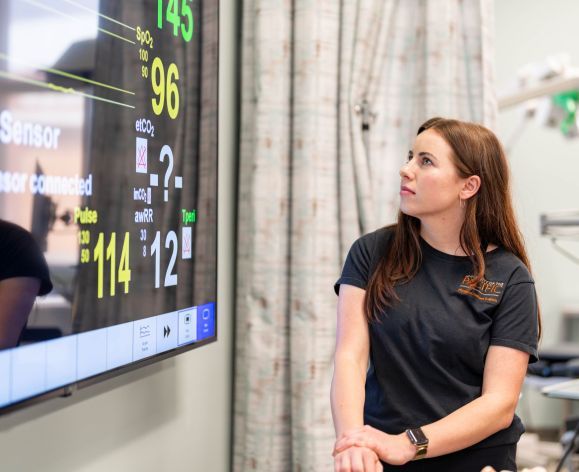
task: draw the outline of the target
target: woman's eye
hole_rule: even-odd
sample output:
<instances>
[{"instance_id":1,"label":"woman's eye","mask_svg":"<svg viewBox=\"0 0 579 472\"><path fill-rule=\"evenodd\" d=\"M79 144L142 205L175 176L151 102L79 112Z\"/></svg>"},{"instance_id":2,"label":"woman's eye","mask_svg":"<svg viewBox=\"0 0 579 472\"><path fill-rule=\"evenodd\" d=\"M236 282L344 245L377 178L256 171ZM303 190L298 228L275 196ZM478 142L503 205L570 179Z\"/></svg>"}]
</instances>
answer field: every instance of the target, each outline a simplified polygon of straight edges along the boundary
<instances>
[{"instance_id":1,"label":"woman's eye","mask_svg":"<svg viewBox=\"0 0 579 472\"><path fill-rule=\"evenodd\" d=\"M432 165L432 161L428 158L427 157L423 157L422 161L423 165Z\"/></svg>"}]
</instances>

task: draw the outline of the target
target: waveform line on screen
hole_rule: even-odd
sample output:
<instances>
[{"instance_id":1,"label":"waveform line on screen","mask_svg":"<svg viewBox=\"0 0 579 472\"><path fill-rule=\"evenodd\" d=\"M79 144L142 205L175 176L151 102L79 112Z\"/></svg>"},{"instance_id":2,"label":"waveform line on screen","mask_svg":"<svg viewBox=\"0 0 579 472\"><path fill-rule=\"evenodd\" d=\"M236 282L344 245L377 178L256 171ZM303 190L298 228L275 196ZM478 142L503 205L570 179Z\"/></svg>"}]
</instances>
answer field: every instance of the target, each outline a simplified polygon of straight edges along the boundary
<instances>
[{"instance_id":1,"label":"waveform line on screen","mask_svg":"<svg viewBox=\"0 0 579 472\"><path fill-rule=\"evenodd\" d=\"M129 29L135 32L135 28L128 25L108 16L102 14L96 10L90 8L80 4L72 0L63 0L66 2L86 11L96 14L100 17L120 25Z\"/></svg>"},{"instance_id":2,"label":"waveform line on screen","mask_svg":"<svg viewBox=\"0 0 579 472\"><path fill-rule=\"evenodd\" d=\"M79 21L74 17L58 10L38 2L35 0L23 0L26 2L37 7L51 12L72 20L75 21ZM133 45L136 44L135 42L117 34L111 32L103 28L97 27L98 31L99 31L110 36L127 42Z\"/></svg>"},{"instance_id":3,"label":"waveform line on screen","mask_svg":"<svg viewBox=\"0 0 579 472\"><path fill-rule=\"evenodd\" d=\"M48 83L36 80L1 71L0 72L0 76L8 79L40 87L49 89L53 91L80 96L94 100L100 101L124 107L134 109L135 106L97 96L81 92L71 87L66 88L52 83Z\"/></svg>"},{"instance_id":4,"label":"waveform line on screen","mask_svg":"<svg viewBox=\"0 0 579 472\"><path fill-rule=\"evenodd\" d=\"M135 95L135 93L131 91L100 82L85 78L80 76L56 69L51 68L47 68L34 64L16 59L5 54L0 52L0 59L6 60L8 62L12 63L16 63L26 65L30 67L57 75L73 79L94 85L100 86L106 88L124 93L131 95Z\"/></svg>"}]
</instances>

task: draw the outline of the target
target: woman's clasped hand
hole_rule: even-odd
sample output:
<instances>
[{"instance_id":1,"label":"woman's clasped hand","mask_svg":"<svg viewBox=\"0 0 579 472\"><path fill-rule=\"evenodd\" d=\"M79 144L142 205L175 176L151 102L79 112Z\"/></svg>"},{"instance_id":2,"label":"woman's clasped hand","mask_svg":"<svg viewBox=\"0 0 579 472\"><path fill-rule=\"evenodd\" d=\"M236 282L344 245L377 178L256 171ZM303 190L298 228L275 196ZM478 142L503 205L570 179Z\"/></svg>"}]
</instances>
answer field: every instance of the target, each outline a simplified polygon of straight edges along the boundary
<instances>
[{"instance_id":1,"label":"woman's clasped hand","mask_svg":"<svg viewBox=\"0 0 579 472\"><path fill-rule=\"evenodd\" d=\"M417 449L410 442L405 433L397 435L391 435L367 425L362 427L350 430L341 435L335 444L333 454L335 461L335 472L382 472L383 468L380 461L394 465L402 465L412 460Z\"/></svg>"}]
</instances>

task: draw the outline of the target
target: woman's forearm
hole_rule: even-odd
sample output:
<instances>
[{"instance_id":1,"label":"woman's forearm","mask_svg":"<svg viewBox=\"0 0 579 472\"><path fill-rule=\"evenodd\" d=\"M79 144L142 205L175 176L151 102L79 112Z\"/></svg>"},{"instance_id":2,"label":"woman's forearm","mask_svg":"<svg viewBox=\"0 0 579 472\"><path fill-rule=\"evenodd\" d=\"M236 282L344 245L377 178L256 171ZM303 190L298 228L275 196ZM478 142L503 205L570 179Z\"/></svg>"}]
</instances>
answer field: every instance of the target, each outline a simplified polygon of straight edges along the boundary
<instances>
[{"instance_id":1,"label":"woman's forearm","mask_svg":"<svg viewBox=\"0 0 579 472\"><path fill-rule=\"evenodd\" d=\"M365 398L365 390L366 368L361 366L356 360L347 356L336 355L334 371L331 388L331 399L332 413L336 437L339 437L346 431L363 426L363 410Z\"/></svg>"},{"instance_id":2,"label":"woman's forearm","mask_svg":"<svg viewBox=\"0 0 579 472\"><path fill-rule=\"evenodd\" d=\"M464 449L477 443L497 432L508 427L512 421L516 405L511 404L499 395L493 394L488 394L480 397L467 404L445 417L435 422L421 427L429 442L427 457L434 457Z\"/></svg>"},{"instance_id":3,"label":"woman's forearm","mask_svg":"<svg viewBox=\"0 0 579 472\"><path fill-rule=\"evenodd\" d=\"M521 388L529 361L529 354L519 350L502 346L491 346L486 356L482 395L442 418L429 424L407 424L405 428L415 428L420 426L429 441L426 457L435 457L462 450L480 442L497 432L508 427L512 423ZM402 464L412 459L416 450L404 432L394 435L388 434L368 425L348 433L335 444L336 454L351 446L368 447L374 450L385 463Z\"/></svg>"},{"instance_id":4,"label":"woman's forearm","mask_svg":"<svg viewBox=\"0 0 579 472\"><path fill-rule=\"evenodd\" d=\"M479 442L498 431L507 427L512 421L514 410L500 395L493 395L489 394L478 398L445 417L428 425L423 425L422 429L429 441L427 453L424 457L434 457L462 450ZM410 441L406 433L391 435L370 426L365 426L350 431L344 436L339 438L335 446L334 453L339 453L353 446L370 448L379 456L382 461L395 465L401 465L413 459L417 449Z\"/></svg>"}]
</instances>

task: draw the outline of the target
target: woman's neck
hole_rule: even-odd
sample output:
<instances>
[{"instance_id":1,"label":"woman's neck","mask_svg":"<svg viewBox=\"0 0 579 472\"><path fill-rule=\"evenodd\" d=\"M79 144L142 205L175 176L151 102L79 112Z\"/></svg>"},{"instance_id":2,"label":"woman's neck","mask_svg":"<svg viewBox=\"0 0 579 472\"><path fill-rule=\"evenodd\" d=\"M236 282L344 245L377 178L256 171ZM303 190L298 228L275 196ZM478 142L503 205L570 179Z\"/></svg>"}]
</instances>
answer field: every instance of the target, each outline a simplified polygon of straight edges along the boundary
<instances>
[{"instance_id":1,"label":"woman's neck","mask_svg":"<svg viewBox=\"0 0 579 472\"><path fill-rule=\"evenodd\" d=\"M466 255L460 245L460 231L463 220L459 218L442 218L435 221L425 221L421 218L420 236L432 247L442 252L452 255L462 256Z\"/></svg>"},{"instance_id":2,"label":"woman's neck","mask_svg":"<svg viewBox=\"0 0 579 472\"><path fill-rule=\"evenodd\" d=\"M440 251L450 255L463 256L467 255L462 249L460 245L460 231L462 224L462 220L459 224L444 219L440 224L424 223L421 219L420 235L430 246ZM488 243L487 252L491 251L497 248L496 244Z\"/></svg>"}]
</instances>

